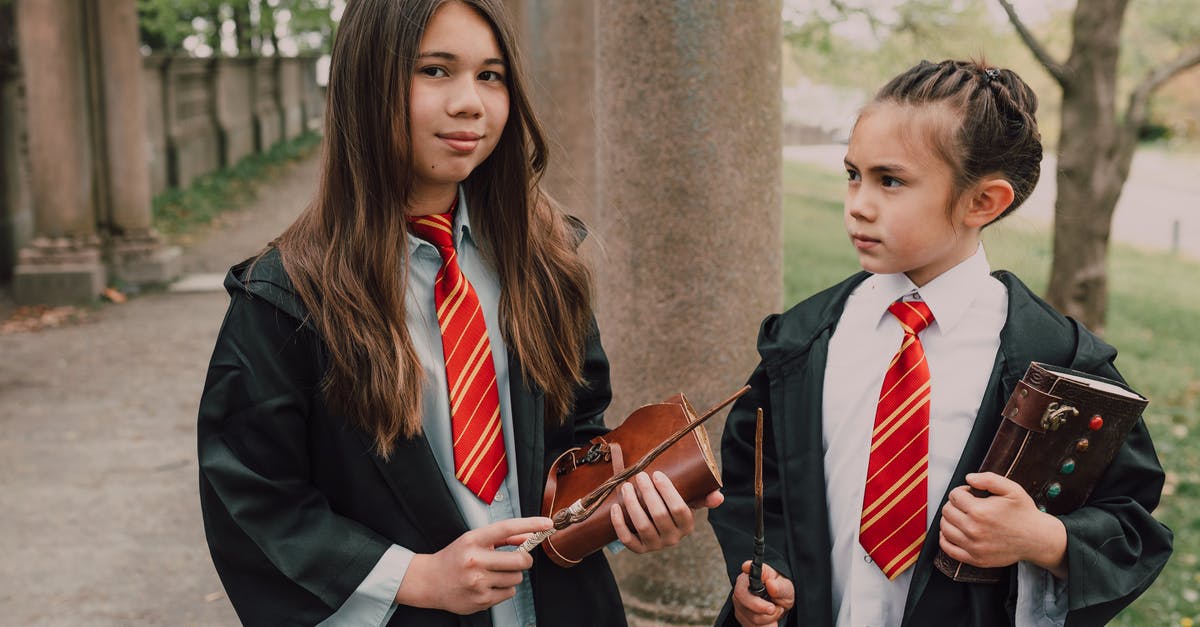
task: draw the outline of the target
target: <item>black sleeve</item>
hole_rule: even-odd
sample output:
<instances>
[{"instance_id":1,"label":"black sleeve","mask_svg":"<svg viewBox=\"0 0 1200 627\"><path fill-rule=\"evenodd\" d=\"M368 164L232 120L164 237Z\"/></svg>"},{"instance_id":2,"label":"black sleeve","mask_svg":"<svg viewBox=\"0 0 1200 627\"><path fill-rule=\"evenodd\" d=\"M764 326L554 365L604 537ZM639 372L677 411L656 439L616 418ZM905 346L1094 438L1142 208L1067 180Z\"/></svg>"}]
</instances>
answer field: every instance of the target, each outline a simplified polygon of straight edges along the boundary
<instances>
[{"instance_id":1,"label":"black sleeve","mask_svg":"<svg viewBox=\"0 0 1200 627\"><path fill-rule=\"evenodd\" d=\"M201 503L209 548L228 595L246 624L314 624L336 610L360 584L391 543L360 524L333 512L325 496L311 482L308 420L312 420L322 374L319 369L318 340L297 321L261 299L235 292L213 353L201 401L198 422Z\"/></svg>"},{"instance_id":2,"label":"black sleeve","mask_svg":"<svg viewBox=\"0 0 1200 627\"><path fill-rule=\"evenodd\" d=\"M787 531L784 518L773 424L775 417L771 402L772 392L765 364L759 364L748 380L751 389L736 402L727 419L722 437L721 452L724 503L708 513L708 520L721 547L731 585L740 573L743 562L752 558L755 522L754 465L756 411L760 406L764 412L763 450L765 562L794 582L785 554ZM717 624L735 625L730 594Z\"/></svg>"},{"instance_id":3,"label":"black sleeve","mask_svg":"<svg viewBox=\"0 0 1200 627\"><path fill-rule=\"evenodd\" d=\"M1124 444L1097 483L1085 506L1060 518L1067 529L1067 544L1069 609L1066 626L1105 624L1148 588L1164 567L1172 551L1172 531L1150 515L1159 502L1165 476L1144 421L1139 418ZM1115 368L1109 363L1092 373L1118 381L1123 381Z\"/></svg>"}]
</instances>

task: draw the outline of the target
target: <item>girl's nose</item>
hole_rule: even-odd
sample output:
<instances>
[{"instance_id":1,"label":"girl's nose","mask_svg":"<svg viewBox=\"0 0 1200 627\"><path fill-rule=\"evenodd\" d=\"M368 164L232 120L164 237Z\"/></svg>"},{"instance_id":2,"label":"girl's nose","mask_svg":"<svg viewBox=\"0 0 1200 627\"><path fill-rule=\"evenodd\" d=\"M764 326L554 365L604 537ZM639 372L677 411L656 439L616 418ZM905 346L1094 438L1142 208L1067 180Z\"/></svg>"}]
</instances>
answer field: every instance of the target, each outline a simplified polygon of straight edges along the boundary
<instances>
[{"instance_id":1,"label":"girl's nose","mask_svg":"<svg viewBox=\"0 0 1200 627\"><path fill-rule=\"evenodd\" d=\"M845 208L848 215L856 220L865 221L872 221L876 215L874 205L868 194L860 192L848 194L845 201Z\"/></svg>"},{"instance_id":2,"label":"girl's nose","mask_svg":"<svg viewBox=\"0 0 1200 627\"><path fill-rule=\"evenodd\" d=\"M449 112L454 117L466 117L477 118L482 116L484 112L483 100L480 96L476 82L472 76L468 79L457 81L448 104Z\"/></svg>"}]
</instances>

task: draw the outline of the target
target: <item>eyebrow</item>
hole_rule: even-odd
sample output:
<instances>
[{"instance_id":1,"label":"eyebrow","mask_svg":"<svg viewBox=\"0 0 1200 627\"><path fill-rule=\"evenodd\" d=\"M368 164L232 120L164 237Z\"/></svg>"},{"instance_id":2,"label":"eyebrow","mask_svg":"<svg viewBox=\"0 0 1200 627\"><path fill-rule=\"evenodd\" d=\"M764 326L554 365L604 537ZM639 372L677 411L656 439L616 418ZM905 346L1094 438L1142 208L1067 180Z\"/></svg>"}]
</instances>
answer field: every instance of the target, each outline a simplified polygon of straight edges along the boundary
<instances>
[{"instance_id":1,"label":"eyebrow","mask_svg":"<svg viewBox=\"0 0 1200 627\"><path fill-rule=\"evenodd\" d=\"M878 174L906 174L910 171L902 165L885 163L873 166L866 171ZM844 165L850 169L861 170L857 166L852 163L849 159L844 159Z\"/></svg>"},{"instance_id":2,"label":"eyebrow","mask_svg":"<svg viewBox=\"0 0 1200 627\"><path fill-rule=\"evenodd\" d=\"M436 51L420 52L417 59L435 58L455 62L460 61L460 57L450 52ZM488 58L483 61L482 65L493 65L506 66L505 60L498 58Z\"/></svg>"}]
</instances>

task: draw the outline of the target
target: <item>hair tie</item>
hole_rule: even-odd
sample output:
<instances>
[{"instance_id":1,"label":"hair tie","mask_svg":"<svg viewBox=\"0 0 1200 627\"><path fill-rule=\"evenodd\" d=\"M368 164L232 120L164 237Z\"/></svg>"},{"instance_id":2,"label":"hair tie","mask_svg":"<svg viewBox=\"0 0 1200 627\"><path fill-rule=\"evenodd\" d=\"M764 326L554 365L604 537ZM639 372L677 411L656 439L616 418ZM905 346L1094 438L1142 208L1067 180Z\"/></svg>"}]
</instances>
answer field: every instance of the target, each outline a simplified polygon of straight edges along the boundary
<instances>
[{"instance_id":1,"label":"hair tie","mask_svg":"<svg viewBox=\"0 0 1200 627\"><path fill-rule=\"evenodd\" d=\"M990 81L997 81L1000 77L1000 71L995 68L988 68L984 71L986 78Z\"/></svg>"}]
</instances>

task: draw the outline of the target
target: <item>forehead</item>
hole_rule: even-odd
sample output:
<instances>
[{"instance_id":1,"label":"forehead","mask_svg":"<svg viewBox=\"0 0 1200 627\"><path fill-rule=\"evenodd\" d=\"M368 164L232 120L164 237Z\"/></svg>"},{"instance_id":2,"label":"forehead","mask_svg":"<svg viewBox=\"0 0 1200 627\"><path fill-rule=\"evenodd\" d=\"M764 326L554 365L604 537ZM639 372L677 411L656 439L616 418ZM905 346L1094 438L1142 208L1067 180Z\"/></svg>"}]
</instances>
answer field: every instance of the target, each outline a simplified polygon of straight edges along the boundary
<instances>
[{"instance_id":1,"label":"forehead","mask_svg":"<svg viewBox=\"0 0 1200 627\"><path fill-rule=\"evenodd\" d=\"M435 10L427 25L419 46L419 54L434 52L449 52L466 59L503 58L491 23L476 10L460 2L451 1L443 4Z\"/></svg>"},{"instance_id":2,"label":"forehead","mask_svg":"<svg viewBox=\"0 0 1200 627\"><path fill-rule=\"evenodd\" d=\"M938 105L919 107L908 106L891 103L875 103L864 109L853 129L848 146L846 159L859 168L864 170L879 164L898 165L912 170L949 169L937 142L947 138L954 122L953 115L947 108Z\"/></svg>"}]
</instances>

